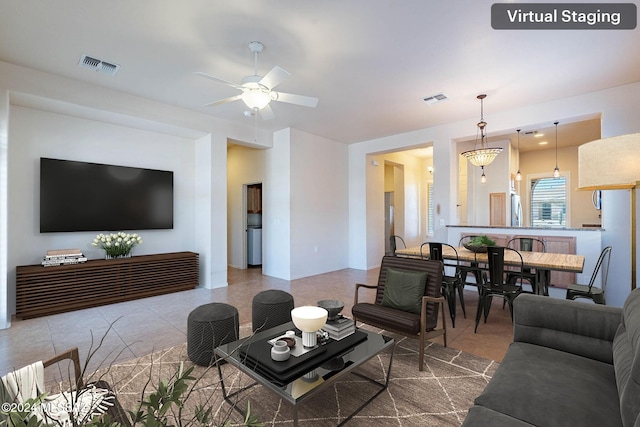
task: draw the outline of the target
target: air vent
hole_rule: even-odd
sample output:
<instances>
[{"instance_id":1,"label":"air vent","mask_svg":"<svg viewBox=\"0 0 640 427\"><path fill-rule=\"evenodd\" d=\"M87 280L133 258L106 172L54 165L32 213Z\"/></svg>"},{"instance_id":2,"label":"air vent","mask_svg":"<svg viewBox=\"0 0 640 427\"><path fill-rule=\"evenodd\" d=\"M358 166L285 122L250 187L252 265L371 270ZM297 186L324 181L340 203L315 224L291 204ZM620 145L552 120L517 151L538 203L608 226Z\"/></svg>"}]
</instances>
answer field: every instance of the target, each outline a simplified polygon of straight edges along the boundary
<instances>
[{"instance_id":1,"label":"air vent","mask_svg":"<svg viewBox=\"0 0 640 427\"><path fill-rule=\"evenodd\" d=\"M423 98L423 101L429 105L432 105L441 102L445 101L448 99L444 94L440 93L435 95Z\"/></svg>"},{"instance_id":2,"label":"air vent","mask_svg":"<svg viewBox=\"0 0 640 427\"><path fill-rule=\"evenodd\" d=\"M83 54L78 65L83 68L85 68L110 75L115 76L121 66L111 63Z\"/></svg>"}]
</instances>

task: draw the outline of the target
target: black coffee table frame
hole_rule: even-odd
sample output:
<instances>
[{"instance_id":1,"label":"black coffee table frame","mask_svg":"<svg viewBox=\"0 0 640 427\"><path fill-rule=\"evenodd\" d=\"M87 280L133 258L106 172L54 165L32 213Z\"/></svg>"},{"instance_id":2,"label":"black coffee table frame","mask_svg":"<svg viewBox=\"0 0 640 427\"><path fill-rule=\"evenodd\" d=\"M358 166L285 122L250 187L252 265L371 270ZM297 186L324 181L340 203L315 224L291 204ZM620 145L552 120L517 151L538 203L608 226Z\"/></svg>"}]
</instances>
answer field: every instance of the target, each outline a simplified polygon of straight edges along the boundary
<instances>
[{"instance_id":1,"label":"black coffee table frame","mask_svg":"<svg viewBox=\"0 0 640 427\"><path fill-rule=\"evenodd\" d=\"M367 339L344 351L335 358L344 362L343 366L333 367L322 367L327 364L319 361L319 366L313 366L309 372L284 385L272 380L261 374L246 364L238 349L249 340L255 341L272 338L281 335L284 331L295 329L293 323L288 323L256 334L251 337L243 339L220 346L215 349L217 355L252 378L254 382L238 390L228 394L225 385L220 363L217 367L224 399L237 411L244 417L245 413L233 398L257 385L261 385L270 390L292 406L294 426L298 427L298 406L329 387L344 376L351 373L379 387L379 390L337 425L342 426L369 404L388 387L393 359L395 344L393 339L373 332L360 329L359 330L367 334ZM379 381L357 372L353 371L382 352L390 349L390 357L384 381ZM313 374L322 377L322 381L301 393L297 392L294 388L294 383L302 381Z\"/></svg>"}]
</instances>

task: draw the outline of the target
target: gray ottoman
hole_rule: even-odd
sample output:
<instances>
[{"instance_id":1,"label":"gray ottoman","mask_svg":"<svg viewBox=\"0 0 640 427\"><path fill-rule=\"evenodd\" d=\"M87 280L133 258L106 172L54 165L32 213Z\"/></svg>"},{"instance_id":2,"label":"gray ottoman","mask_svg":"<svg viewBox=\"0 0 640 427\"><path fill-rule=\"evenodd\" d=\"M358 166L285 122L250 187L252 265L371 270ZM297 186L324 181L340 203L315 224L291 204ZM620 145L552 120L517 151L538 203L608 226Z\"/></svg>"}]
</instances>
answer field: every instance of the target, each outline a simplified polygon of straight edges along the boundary
<instances>
[{"instance_id":1,"label":"gray ottoman","mask_svg":"<svg viewBox=\"0 0 640 427\"><path fill-rule=\"evenodd\" d=\"M198 307L189 313L188 317L187 334L187 351L189 359L196 364L203 366L210 366L215 360L215 355L213 349L216 347L239 339L239 318L237 309L229 304L221 303L209 303Z\"/></svg>"},{"instance_id":2,"label":"gray ottoman","mask_svg":"<svg viewBox=\"0 0 640 427\"><path fill-rule=\"evenodd\" d=\"M291 311L294 307L294 300L292 295L282 290L267 290L261 292L254 296L252 303L252 331L265 330L291 321Z\"/></svg>"}]
</instances>

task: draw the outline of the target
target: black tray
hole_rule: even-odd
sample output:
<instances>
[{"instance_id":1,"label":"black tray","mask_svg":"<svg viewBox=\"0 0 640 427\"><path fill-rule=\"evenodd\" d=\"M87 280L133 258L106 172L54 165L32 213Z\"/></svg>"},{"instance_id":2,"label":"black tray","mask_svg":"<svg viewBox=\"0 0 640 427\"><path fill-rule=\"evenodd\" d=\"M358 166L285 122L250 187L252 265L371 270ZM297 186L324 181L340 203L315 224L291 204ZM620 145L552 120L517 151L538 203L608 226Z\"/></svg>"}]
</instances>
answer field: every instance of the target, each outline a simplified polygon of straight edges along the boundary
<instances>
[{"instance_id":1,"label":"black tray","mask_svg":"<svg viewBox=\"0 0 640 427\"><path fill-rule=\"evenodd\" d=\"M338 341L331 339L324 345L319 346L315 349L297 357L291 357L285 361L273 361L270 354L272 345L267 342L280 334L269 338L246 342L240 347L240 357L244 364L279 385L284 385L301 376L328 361L344 353L354 346L367 339L366 333L356 330L353 334Z\"/></svg>"}]
</instances>

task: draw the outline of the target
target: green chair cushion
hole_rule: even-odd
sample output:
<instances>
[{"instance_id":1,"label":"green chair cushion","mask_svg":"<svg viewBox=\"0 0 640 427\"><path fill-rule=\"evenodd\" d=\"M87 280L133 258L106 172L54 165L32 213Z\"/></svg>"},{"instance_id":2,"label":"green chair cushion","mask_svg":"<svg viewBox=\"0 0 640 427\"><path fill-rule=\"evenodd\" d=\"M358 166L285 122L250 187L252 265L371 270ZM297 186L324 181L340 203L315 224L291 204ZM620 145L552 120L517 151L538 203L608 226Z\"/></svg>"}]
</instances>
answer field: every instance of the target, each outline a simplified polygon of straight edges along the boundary
<instances>
[{"instance_id":1,"label":"green chair cushion","mask_svg":"<svg viewBox=\"0 0 640 427\"><path fill-rule=\"evenodd\" d=\"M382 301L382 305L403 311L420 314L421 310L421 301L424 294L427 281L427 272L421 272L388 268L386 282Z\"/></svg>"}]
</instances>

